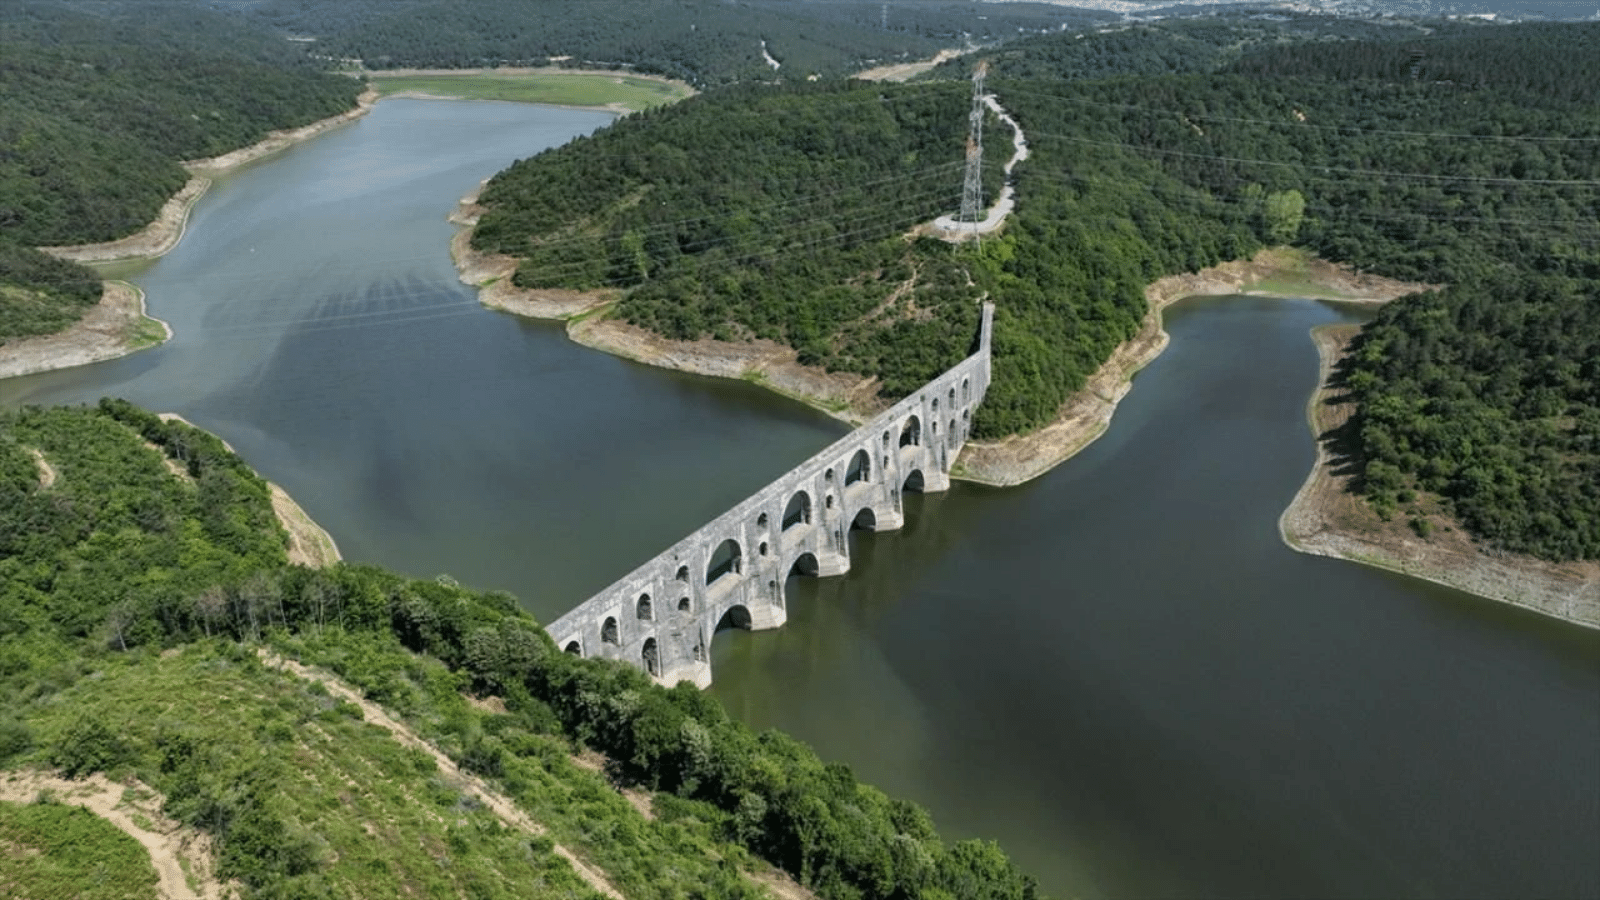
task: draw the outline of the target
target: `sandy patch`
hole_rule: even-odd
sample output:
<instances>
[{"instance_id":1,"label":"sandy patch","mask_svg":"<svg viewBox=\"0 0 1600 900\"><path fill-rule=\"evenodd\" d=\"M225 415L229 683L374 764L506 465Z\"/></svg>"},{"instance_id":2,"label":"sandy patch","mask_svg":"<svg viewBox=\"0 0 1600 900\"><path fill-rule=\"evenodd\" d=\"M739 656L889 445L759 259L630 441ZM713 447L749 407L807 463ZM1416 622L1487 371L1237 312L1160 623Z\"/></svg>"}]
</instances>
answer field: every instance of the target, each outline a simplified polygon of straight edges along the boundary
<instances>
[{"instance_id":1,"label":"sandy patch","mask_svg":"<svg viewBox=\"0 0 1600 900\"><path fill-rule=\"evenodd\" d=\"M267 481L274 513L289 537L287 553L289 563L315 568L325 568L341 560L342 556L332 536L309 516L285 490L274 482ZM157 446L150 444L167 462L169 470L185 480L189 480L188 472ZM176 421L198 429L194 424L177 413L158 413L162 421ZM221 442L228 451L237 453L225 440Z\"/></svg>"},{"instance_id":2,"label":"sandy patch","mask_svg":"<svg viewBox=\"0 0 1600 900\"><path fill-rule=\"evenodd\" d=\"M287 553L289 563L314 568L326 568L340 561L342 556L333 538L300 507L285 490L275 483L268 481L274 513L288 534L289 542Z\"/></svg>"},{"instance_id":3,"label":"sandy patch","mask_svg":"<svg viewBox=\"0 0 1600 900\"><path fill-rule=\"evenodd\" d=\"M58 802L86 808L137 840L148 852L158 876L157 896L165 900L212 900L235 894L215 877L210 837L160 814L164 798L135 779L121 785L99 773L80 780L70 780L31 770L0 775L0 800L24 804L33 802L42 791L50 791ZM185 876L185 863L192 877Z\"/></svg>"},{"instance_id":4,"label":"sandy patch","mask_svg":"<svg viewBox=\"0 0 1600 900\"><path fill-rule=\"evenodd\" d=\"M884 65L866 69L856 73L852 77L862 80L873 81L904 82L915 76L927 71L942 63L963 55L966 51L958 49L947 49L939 51L932 59L904 63Z\"/></svg>"},{"instance_id":5,"label":"sandy patch","mask_svg":"<svg viewBox=\"0 0 1600 900\"><path fill-rule=\"evenodd\" d=\"M52 487L57 480L58 476L57 470L50 464L41 451L34 448L27 448L28 452L34 458L39 471L39 488L44 491Z\"/></svg>"},{"instance_id":6,"label":"sandy patch","mask_svg":"<svg viewBox=\"0 0 1600 900\"><path fill-rule=\"evenodd\" d=\"M59 333L8 342L0 347L0 379L84 365L120 357L151 345L141 335L146 320L160 328L163 335L157 343L170 339L172 332L167 323L146 316L144 294L137 287L122 281L103 282L103 299L88 311L78 322Z\"/></svg>"},{"instance_id":7,"label":"sandy patch","mask_svg":"<svg viewBox=\"0 0 1600 900\"><path fill-rule=\"evenodd\" d=\"M1194 273L1171 276L1156 281L1145 289L1149 310L1136 337L1119 347L1088 381L1084 389L1066 400L1052 422L1037 431L992 442L968 442L951 476L997 486L1017 485L1039 476L1075 455L1105 431L1118 404L1131 388L1133 375L1160 355L1170 339L1163 326L1162 311L1181 298L1199 295L1255 294L1274 297L1275 292L1254 290L1252 286L1280 278L1294 281L1294 290L1277 292L1378 304L1431 287L1372 275L1289 250L1269 248L1249 260L1232 261Z\"/></svg>"},{"instance_id":8,"label":"sandy patch","mask_svg":"<svg viewBox=\"0 0 1600 900\"><path fill-rule=\"evenodd\" d=\"M1321 362L1319 386L1308 405L1308 421L1318 442L1317 460L1310 474L1278 522L1285 543L1302 552L1359 562L1402 573L1590 627L1600 629L1600 562L1552 563L1526 556L1485 552L1430 499L1420 498L1417 505L1435 527L1427 539L1414 532L1404 509L1385 521L1351 488L1355 473L1347 450L1349 437L1343 430L1357 407L1333 382L1333 374L1358 330L1355 326L1327 326L1313 331Z\"/></svg>"},{"instance_id":9,"label":"sandy patch","mask_svg":"<svg viewBox=\"0 0 1600 900\"><path fill-rule=\"evenodd\" d=\"M44 252L62 259L86 263L162 256L177 245L185 232L190 211L212 184L211 178L192 175L188 182L165 203L153 221L137 232L124 238L104 243L39 248Z\"/></svg>"},{"instance_id":10,"label":"sandy patch","mask_svg":"<svg viewBox=\"0 0 1600 900\"><path fill-rule=\"evenodd\" d=\"M389 716L387 712L333 675L278 656L264 650L259 652L267 665L324 685L332 695L361 707L365 721L385 729L402 745L420 750L432 757L441 772L493 812L504 824L536 836L545 834L548 829L533 820L511 800L480 778L459 768L450 758L419 736L403 723ZM556 844L553 851L568 861L580 877L599 893L620 900L622 896L599 869L589 864L561 844Z\"/></svg>"}]
</instances>

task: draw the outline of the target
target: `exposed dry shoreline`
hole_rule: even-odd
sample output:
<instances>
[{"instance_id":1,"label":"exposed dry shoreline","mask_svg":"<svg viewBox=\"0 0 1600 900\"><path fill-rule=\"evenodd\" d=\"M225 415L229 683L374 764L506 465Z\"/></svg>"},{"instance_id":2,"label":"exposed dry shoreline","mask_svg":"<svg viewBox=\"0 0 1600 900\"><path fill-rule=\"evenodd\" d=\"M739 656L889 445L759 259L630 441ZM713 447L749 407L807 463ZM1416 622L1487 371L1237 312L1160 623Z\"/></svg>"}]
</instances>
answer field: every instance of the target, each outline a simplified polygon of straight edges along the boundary
<instances>
[{"instance_id":1,"label":"exposed dry shoreline","mask_svg":"<svg viewBox=\"0 0 1600 900\"><path fill-rule=\"evenodd\" d=\"M0 347L0 379L89 364L120 357L171 338L172 331L166 322L146 316L143 291L124 281L105 281L102 299L75 324L63 332L8 342Z\"/></svg>"},{"instance_id":2,"label":"exposed dry shoreline","mask_svg":"<svg viewBox=\"0 0 1600 900\"><path fill-rule=\"evenodd\" d=\"M1384 521L1351 489L1352 473L1343 470L1339 433L1356 408L1329 380L1358 330L1353 326L1325 326L1312 331L1322 364L1319 385L1308 404L1307 419L1318 444L1316 464L1278 523L1285 543L1302 552L1358 562L1416 577L1592 628L1600 628L1600 562L1555 564L1527 556L1487 553L1456 526L1437 527L1426 539L1416 534L1401 514Z\"/></svg>"},{"instance_id":3,"label":"exposed dry shoreline","mask_svg":"<svg viewBox=\"0 0 1600 900\"><path fill-rule=\"evenodd\" d=\"M1166 277L1147 286L1145 294L1149 310L1134 338L1118 348L1088 381L1084 389L1066 400L1052 423L1028 435L1013 436L997 442L970 442L963 451L952 476L994 486L1014 486L1036 478L1075 455L1105 431L1117 406L1131 388L1133 376L1160 355L1170 339L1163 326L1163 310L1183 297L1241 294L1276 296L1286 293L1359 303L1381 303L1429 287L1365 274L1299 252L1280 248L1260 251L1254 258L1223 263L1199 272ZM1271 290L1259 289L1266 282L1289 283Z\"/></svg>"},{"instance_id":4,"label":"exposed dry shoreline","mask_svg":"<svg viewBox=\"0 0 1600 900\"><path fill-rule=\"evenodd\" d=\"M850 424L858 424L889 405L876 396L876 380L800 365L796 350L772 341L723 342L710 340L684 341L670 340L606 315L620 294L611 290L581 291L519 288L510 283L518 261L513 257L479 253L470 247L471 228L482 214L475 192L463 198L449 220L462 227L452 240L451 250L462 282L478 288L480 302L489 307L531 318L565 321L568 336L577 343L645 364L689 373L751 381L810 405Z\"/></svg>"},{"instance_id":5,"label":"exposed dry shoreline","mask_svg":"<svg viewBox=\"0 0 1600 900\"><path fill-rule=\"evenodd\" d=\"M215 177L267 157L367 114L378 99L378 92L369 89L361 94L353 110L297 128L275 131L256 144L216 157L183 162L191 177L184 187L164 204L154 221L133 235L106 243L39 248L61 259L84 263L98 263L157 258L171 251L182 240L191 210L210 187ZM143 296L139 293L137 304L130 304L115 282L107 282L102 301L76 324L54 335L12 342L0 347L0 378L50 371L120 357L152 345L141 332L140 325L144 320ZM161 323L167 334L162 340L171 338L171 329Z\"/></svg>"},{"instance_id":6,"label":"exposed dry shoreline","mask_svg":"<svg viewBox=\"0 0 1600 900\"><path fill-rule=\"evenodd\" d=\"M289 563L313 568L325 568L342 560L342 556L332 536L309 516L285 490L274 482L267 481L274 514L289 536L287 554ZM176 421L200 430L197 426L177 413L159 413L158 417L165 421ZM224 440L222 445L232 452L237 452Z\"/></svg>"}]
</instances>

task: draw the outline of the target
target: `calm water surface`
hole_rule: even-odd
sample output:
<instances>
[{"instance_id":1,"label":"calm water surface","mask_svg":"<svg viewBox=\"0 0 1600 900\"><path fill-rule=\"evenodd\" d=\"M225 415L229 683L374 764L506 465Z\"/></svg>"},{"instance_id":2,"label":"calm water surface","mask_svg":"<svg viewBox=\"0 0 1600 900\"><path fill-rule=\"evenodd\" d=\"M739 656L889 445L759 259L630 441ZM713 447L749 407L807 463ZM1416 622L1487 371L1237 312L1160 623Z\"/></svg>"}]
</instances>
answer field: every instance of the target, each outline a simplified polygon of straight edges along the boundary
<instances>
[{"instance_id":1,"label":"calm water surface","mask_svg":"<svg viewBox=\"0 0 1600 900\"><path fill-rule=\"evenodd\" d=\"M751 725L784 727L882 787L925 803L949 835L995 837L1058 897L1595 897L1600 885L1600 637L1440 588L1286 550L1274 524L1313 459L1302 413L1317 367L1307 329L1346 315L1316 302L1229 299L1186 302L1169 315L1173 346L1141 376L1107 434L1070 464L1024 488L1000 491L962 486L914 504L904 532L858 536L849 576L793 585L790 625L777 633L720 633L713 647L717 696ZM836 422L750 387L648 370L570 345L558 329L481 310L456 279L445 249L454 200L504 164L607 122L601 114L509 105L387 100L364 120L222 182L203 200L179 249L132 275L179 336L167 346L112 363L0 383L0 403L80 401L114 393L215 429L330 529L349 558L516 592L543 619L560 613L839 435Z\"/></svg>"}]
</instances>

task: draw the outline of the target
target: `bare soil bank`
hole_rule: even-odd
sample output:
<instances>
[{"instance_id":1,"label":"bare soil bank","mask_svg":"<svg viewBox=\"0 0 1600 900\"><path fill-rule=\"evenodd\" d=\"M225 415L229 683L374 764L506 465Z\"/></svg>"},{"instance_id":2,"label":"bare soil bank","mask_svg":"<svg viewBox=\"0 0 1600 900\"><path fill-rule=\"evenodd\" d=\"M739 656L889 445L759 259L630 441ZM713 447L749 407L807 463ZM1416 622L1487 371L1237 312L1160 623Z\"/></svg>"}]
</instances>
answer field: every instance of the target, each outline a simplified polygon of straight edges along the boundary
<instances>
[{"instance_id":1,"label":"bare soil bank","mask_svg":"<svg viewBox=\"0 0 1600 900\"><path fill-rule=\"evenodd\" d=\"M1313 296L1350 302L1381 303L1430 287L1366 274L1292 250L1280 248L1264 250L1251 259L1224 263L1195 273L1170 276L1150 284L1145 291L1149 310L1136 337L1119 347L1088 381L1084 389L1066 400L1052 423L1030 434L1010 437L996 442L970 442L962 453L953 476L996 486L1017 485L1039 476L1075 455L1105 431L1118 404L1130 389L1133 375L1160 355L1170 339L1163 326L1163 309L1188 296L1241 294ZM1272 290L1260 289L1271 282Z\"/></svg>"},{"instance_id":2,"label":"bare soil bank","mask_svg":"<svg viewBox=\"0 0 1600 900\"><path fill-rule=\"evenodd\" d=\"M1341 443L1342 429L1355 411L1355 404L1329 381L1358 329L1353 326L1328 326L1313 331L1321 360L1321 379L1308 407L1308 420L1318 444L1317 463L1278 523L1285 542L1302 552L1354 561L1402 573L1590 627L1600 629L1600 562L1555 564L1527 556L1486 552L1453 523L1437 528L1439 521L1448 522L1432 500L1419 501L1436 527L1426 539L1416 534L1403 514L1384 521L1351 489L1354 476Z\"/></svg>"},{"instance_id":3,"label":"bare soil bank","mask_svg":"<svg viewBox=\"0 0 1600 900\"><path fill-rule=\"evenodd\" d=\"M39 248L61 259L85 263L157 258L171 251L182 239L191 210L212 184L212 178L256 161L367 114L379 96L371 89L360 95L356 109L295 129L276 131L258 143L217 157L184 162L192 178L165 203L154 221L133 235L107 243ZM0 348L0 378L60 369L123 356L152 344L139 324L144 320L143 295L139 294L136 308L130 305L116 282L106 282L103 301L75 325L55 335L11 343ZM160 323L166 334L158 343L171 337L170 328Z\"/></svg>"},{"instance_id":4,"label":"bare soil bank","mask_svg":"<svg viewBox=\"0 0 1600 900\"><path fill-rule=\"evenodd\" d=\"M772 341L721 342L712 340L678 341L668 339L606 315L620 294L613 290L582 291L518 288L510 282L518 261L513 257L481 253L470 248L471 228L482 214L475 192L463 198L449 220L463 227L452 240L452 254L463 282L478 288L480 302L492 308L532 318L566 321L568 336L575 342L645 364L697 374L750 381L806 403L854 425L889 405L877 396L876 381L857 375L833 373L799 364L796 350Z\"/></svg>"},{"instance_id":5,"label":"bare soil bank","mask_svg":"<svg viewBox=\"0 0 1600 900\"><path fill-rule=\"evenodd\" d=\"M333 538L300 507L286 491L274 482L267 481L274 514L289 536L288 563L313 568L324 568L342 560L342 556ZM177 413L159 413L158 417L166 421L176 421L199 428ZM224 440L222 445L232 452L237 452ZM188 478L187 472L179 468L180 477Z\"/></svg>"},{"instance_id":6,"label":"bare soil bank","mask_svg":"<svg viewBox=\"0 0 1600 900\"><path fill-rule=\"evenodd\" d=\"M77 366L116 358L164 341L171 337L171 329L162 321L145 316L144 293L134 286L123 281L108 281L103 284L103 299L72 326L59 333L9 342L0 347L0 379Z\"/></svg>"}]
</instances>

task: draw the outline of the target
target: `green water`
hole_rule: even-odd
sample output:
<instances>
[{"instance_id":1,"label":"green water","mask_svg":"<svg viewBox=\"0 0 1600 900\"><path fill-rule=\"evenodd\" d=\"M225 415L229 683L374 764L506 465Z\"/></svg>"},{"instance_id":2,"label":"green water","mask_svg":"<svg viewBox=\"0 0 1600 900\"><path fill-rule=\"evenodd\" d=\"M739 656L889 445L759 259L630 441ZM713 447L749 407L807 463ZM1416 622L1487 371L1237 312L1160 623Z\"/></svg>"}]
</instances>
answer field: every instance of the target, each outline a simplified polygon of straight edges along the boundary
<instances>
[{"instance_id":1,"label":"green water","mask_svg":"<svg viewBox=\"0 0 1600 900\"><path fill-rule=\"evenodd\" d=\"M1106 435L1068 465L1017 490L964 487L912 502L904 532L857 536L849 576L792 585L789 626L774 633L721 632L714 641L715 695L752 726L783 726L874 783L927 805L948 835L995 837L1057 897L1595 897L1600 883L1600 636L1412 580L1288 551L1275 524L1314 456L1303 413L1317 370L1308 328L1346 315L1328 304L1238 298L1185 302L1168 316L1173 345L1137 381ZM81 401L110 393L181 414L221 434L332 531L348 558L513 592L548 621L841 434L837 422L753 387L645 369L567 343L559 328L481 310L449 264L447 212L476 183L515 159L604 124L603 114L503 104L384 100L368 118L222 181L201 203L178 250L130 273L178 335L170 344L120 361L0 383L0 403Z\"/></svg>"}]
</instances>

